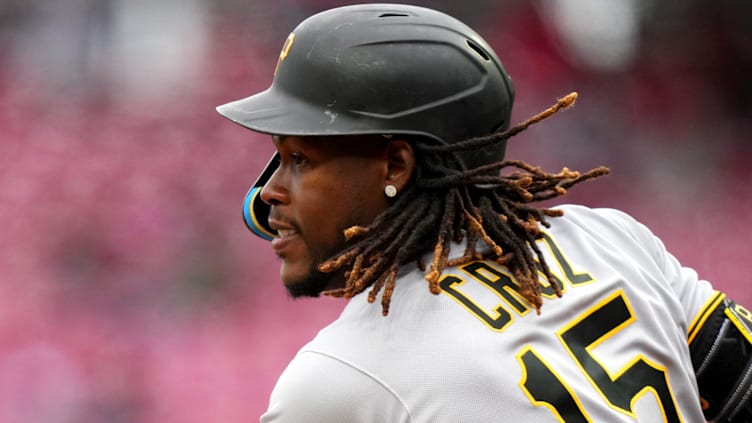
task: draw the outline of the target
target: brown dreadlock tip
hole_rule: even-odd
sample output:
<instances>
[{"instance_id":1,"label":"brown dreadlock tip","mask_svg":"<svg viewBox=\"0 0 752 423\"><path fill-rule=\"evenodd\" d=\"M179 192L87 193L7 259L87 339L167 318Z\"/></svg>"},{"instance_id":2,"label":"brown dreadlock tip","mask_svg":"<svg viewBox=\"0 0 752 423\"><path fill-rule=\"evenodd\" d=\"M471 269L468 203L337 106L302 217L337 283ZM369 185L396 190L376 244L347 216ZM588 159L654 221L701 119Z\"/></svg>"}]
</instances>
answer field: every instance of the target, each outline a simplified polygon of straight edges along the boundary
<instances>
[{"instance_id":1,"label":"brown dreadlock tip","mask_svg":"<svg viewBox=\"0 0 752 423\"><path fill-rule=\"evenodd\" d=\"M364 234L368 232L368 228L360 226L352 226L352 227L345 229L344 234L345 237L348 241L354 237L357 236Z\"/></svg>"},{"instance_id":2,"label":"brown dreadlock tip","mask_svg":"<svg viewBox=\"0 0 752 423\"><path fill-rule=\"evenodd\" d=\"M560 99L558 99L558 103L565 109L571 107L575 104L578 94L577 92L571 92L571 93Z\"/></svg>"},{"instance_id":3,"label":"brown dreadlock tip","mask_svg":"<svg viewBox=\"0 0 752 423\"><path fill-rule=\"evenodd\" d=\"M438 278L440 276L438 271L436 270L431 270L425 277L426 280L430 282L435 282Z\"/></svg>"},{"instance_id":4,"label":"brown dreadlock tip","mask_svg":"<svg viewBox=\"0 0 752 423\"><path fill-rule=\"evenodd\" d=\"M562 177L575 178L580 176L580 172L576 171L573 171L567 167L563 167L561 172L560 174Z\"/></svg>"},{"instance_id":5,"label":"brown dreadlock tip","mask_svg":"<svg viewBox=\"0 0 752 423\"><path fill-rule=\"evenodd\" d=\"M518 181L518 185L521 187L527 187L532 184L533 180L533 178L529 176L522 176Z\"/></svg>"},{"instance_id":6,"label":"brown dreadlock tip","mask_svg":"<svg viewBox=\"0 0 752 423\"><path fill-rule=\"evenodd\" d=\"M335 290L327 290L322 292L323 295L335 298L341 298L346 296L346 293L344 289L337 289Z\"/></svg>"}]
</instances>

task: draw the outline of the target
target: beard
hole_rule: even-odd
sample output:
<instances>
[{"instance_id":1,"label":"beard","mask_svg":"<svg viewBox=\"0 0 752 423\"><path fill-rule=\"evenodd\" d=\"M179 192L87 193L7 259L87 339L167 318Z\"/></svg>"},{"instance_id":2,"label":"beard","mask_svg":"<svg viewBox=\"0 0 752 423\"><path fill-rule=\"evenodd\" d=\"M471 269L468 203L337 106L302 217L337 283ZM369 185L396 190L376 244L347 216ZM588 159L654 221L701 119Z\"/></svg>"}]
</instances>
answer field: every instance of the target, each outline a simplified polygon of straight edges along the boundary
<instances>
[{"instance_id":1,"label":"beard","mask_svg":"<svg viewBox=\"0 0 752 423\"><path fill-rule=\"evenodd\" d=\"M297 283L285 286L290 298L319 297L323 291L344 287L345 283L344 270L332 272L323 272L319 270L319 266L323 263L338 255L346 249L349 244L346 240L342 239L338 244L328 249L327 253L321 255L328 259L318 259L314 260L305 278Z\"/></svg>"},{"instance_id":2,"label":"beard","mask_svg":"<svg viewBox=\"0 0 752 423\"><path fill-rule=\"evenodd\" d=\"M286 290L291 298L314 297L319 297L322 292L327 289L333 276L332 274L324 273L318 270L317 265L312 266L306 279L292 286L286 286Z\"/></svg>"}]
</instances>

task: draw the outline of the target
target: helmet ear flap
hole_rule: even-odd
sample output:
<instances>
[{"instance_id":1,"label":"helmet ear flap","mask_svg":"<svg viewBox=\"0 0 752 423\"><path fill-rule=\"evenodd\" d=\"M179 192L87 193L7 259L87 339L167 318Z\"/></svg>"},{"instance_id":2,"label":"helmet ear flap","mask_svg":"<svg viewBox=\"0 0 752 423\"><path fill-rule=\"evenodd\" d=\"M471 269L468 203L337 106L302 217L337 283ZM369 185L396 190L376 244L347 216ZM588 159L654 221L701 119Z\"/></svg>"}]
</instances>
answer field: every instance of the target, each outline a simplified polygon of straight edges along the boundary
<instances>
[{"instance_id":1,"label":"helmet ear flap","mask_svg":"<svg viewBox=\"0 0 752 423\"><path fill-rule=\"evenodd\" d=\"M271 228L268 223L268 219L270 214L270 205L264 202L260 195L264 186L269 180L278 167L279 159L278 153L275 153L268 163L264 170L247 193L243 201L243 208L242 212L244 223L254 234L266 240L272 240L276 235L276 231Z\"/></svg>"},{"instance_id":2,"label":"helmet ear flap","mask_svg":"<svg viewBox=\"0 0 752 423\"><path fill-rule=\"evenodd\" d=\"M276 233L268 224L268 219L270 210L270 206L261 199L260 194L263 186L250 188L243 201L243 220L248 229L258 236L266 240L271 240L275 237Z\"/></svg>"}]
</instances>

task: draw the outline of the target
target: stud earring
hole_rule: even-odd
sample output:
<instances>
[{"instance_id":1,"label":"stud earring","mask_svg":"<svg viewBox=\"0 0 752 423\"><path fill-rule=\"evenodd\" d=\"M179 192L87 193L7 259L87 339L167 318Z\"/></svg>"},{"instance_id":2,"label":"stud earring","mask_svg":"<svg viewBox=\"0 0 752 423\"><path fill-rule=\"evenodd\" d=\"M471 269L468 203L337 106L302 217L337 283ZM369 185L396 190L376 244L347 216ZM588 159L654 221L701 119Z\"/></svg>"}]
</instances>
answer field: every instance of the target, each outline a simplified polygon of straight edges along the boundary
<instances>
[{"instance_id":1,"label":"stud earring","mask_svg":"<svg viewBox=\"0 0 752 423\"><path fill-rule=\"evenodd\" d=\"M384 189L385 195L390 198L392 198L396 196L397 192L397 190L395 186L390 184L391 185L386 185Z\"/></svg>"}]
</instances>

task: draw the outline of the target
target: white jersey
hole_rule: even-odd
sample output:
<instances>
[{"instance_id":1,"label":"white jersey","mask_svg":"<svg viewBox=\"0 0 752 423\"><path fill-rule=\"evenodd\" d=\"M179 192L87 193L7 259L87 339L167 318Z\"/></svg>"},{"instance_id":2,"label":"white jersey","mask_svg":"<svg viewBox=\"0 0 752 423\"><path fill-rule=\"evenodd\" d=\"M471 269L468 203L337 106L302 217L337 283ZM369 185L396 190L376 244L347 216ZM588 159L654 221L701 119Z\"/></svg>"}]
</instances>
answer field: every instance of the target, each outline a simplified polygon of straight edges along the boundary
<instances>
[{"instance_id":1,"label":"white jersey","mask_svg":"<svg viewBox=\"0 0 752 423\"><path fill-rule=\"evenodd\" d=\"M272 394L268 411L261 418L262 423L301 422L376 422L705 422L687 344L704 311L723 297L690 269L682 267L651 232L625 214L615 210L563 205L564 217L549 219L552 225L539 245L565 294L558 299L544 281L544 302L540 316L518 293L508 270L490 261L476 262L445 270L441 278L442 294L430 295L423 273L413 266L405 266L396 284L388 317L382 317L380 304L369 304L364 293L350 300L339 319L324 329L298 353L281 376ZM453 246L453 256L463 253L463 246Z\"/></svg>"}]
</instances>

